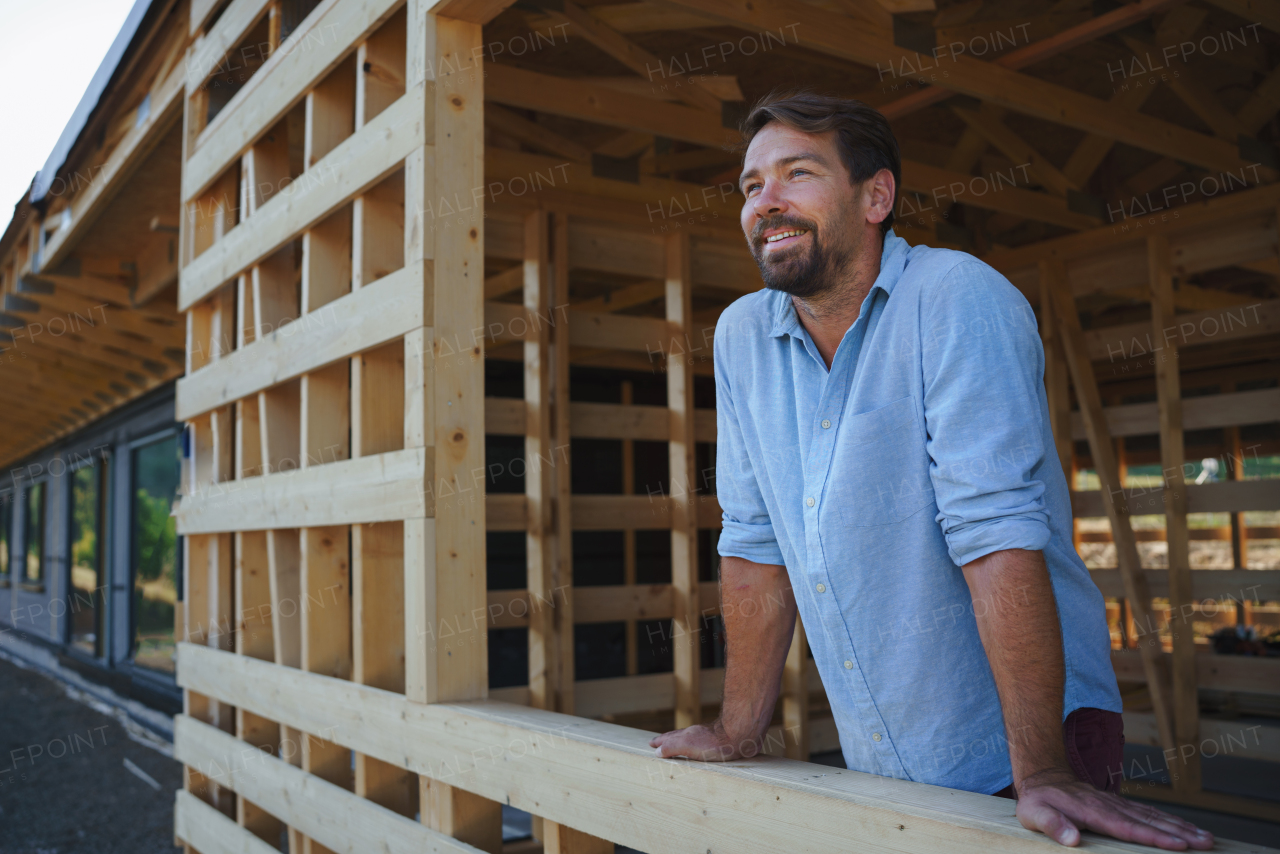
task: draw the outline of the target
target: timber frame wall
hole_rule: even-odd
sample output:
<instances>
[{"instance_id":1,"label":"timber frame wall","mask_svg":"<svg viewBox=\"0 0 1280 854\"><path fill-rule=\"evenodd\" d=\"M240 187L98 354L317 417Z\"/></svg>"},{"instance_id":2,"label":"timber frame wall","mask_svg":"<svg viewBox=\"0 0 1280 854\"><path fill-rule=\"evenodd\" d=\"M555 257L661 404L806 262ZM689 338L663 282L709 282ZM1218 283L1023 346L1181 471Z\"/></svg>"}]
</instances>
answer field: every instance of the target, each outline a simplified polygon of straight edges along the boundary
<instances>
[{"instance_id":1,"label":"timber frame wall","mask_svg":"<svg viewBox=\"0 0 1280 854\"><path fill-rule=\"evenodd\" d=\"M809 727L810 706L822 696L799 629L785 675L783 757L709 767L653 758L646 732L587 718L669 709L677 727L695 722L718 700L720 672L701 669L701 618L717 613L716 583L700 581L697 532L719 526L717 501L699 487L696 443L715 441L714 412L694 408L694 376L706 374L713 315L693 311L696 286L744 294L759 277L735 227L733 200L702 197L720 223L654 233L644 203L699 188L650 176L637 183L596 176L573 147L499 105L542 108L718 147L733 140L717 114L561 80L553 93L540 75L497 64L481 70L482 26L509 4L479 0L325 0L319 3L193 0L184 107L179 307L187 316L187 374L177 385L177 417L188 424L191 452L178 519L186 550L178 678L186 699L174 732L187 783L177 799L176 834L190 852L269 852L285 830L290 851L501 851L501 803L532 812L547 853L611 851L614 842L646 851L842 851L851 836L878 850L1018 851L1054 844L1020 828L1007 801L838 770L811 785L810 740L831 742L829 725ZM1109 287L1149 287L1157 331L1174 322L1173 272L1276 257L1278 193L1272 186L1211 202L1138 234L1100 229L987 256L1040 306L1058 451L1071 471L1071 385L1096 469L1114 501L1077 493L1078 513L1111 518L1120 570L1099 580L1145 627L1159 573L1141 573L1112 446L1126 419L1157 423L1166 465L1181 471L1179 372L1159 367L1157 413L1102 408L1094 364L1134 330L1081 331L1073 297L1095 287L1103 265ZM1126 678L1152 683L1158 743L1174 747L1200 739L1196 685L1276 685L1276 661L1240 660L1199 667L1186 632L1167 657L1148 642L1116 656ZM573 627L578 621L672 619L673 673L574 684ZM671 585L573 588L573 530L669 529ZM1168 515L1173 570L1163 575L1174 612L1215 585L1186 560L1186 513L1280 508L1276 481L1187 486L1172 478L1161 506ZM668 442L669 484L660 495L573 495L570 437ZM594 364L666 372L667 406L570 402L569 362L584 352ZM569 306L570 271L581 267L645 277L635 288L664 301L665 317L621 316L598 304ZM529 627L529 685L488 691L486 629ZM525 532L527 590L486 591L486 532ZM485 434L524 437L525 494L485 494ZM229 100L205 83L224 54L257 42L270 48ZM1274 420L1274 393L1260 401L1237 394L1195 416L1202 427ZM485 398L485 355L523 363L524 400ZM486 110L509 130L567 150L564 160L485 145ZM565 179L538 194L488 199L484 187L537 173ZM1222 808L1229 799L1201 793L1194 754L1170 799ZM1268 302L1230 340L1276 333L1280 312ZM1216 164L1236 157L1214 140L1181 138L1189 157ZM1257 239L1224 248L1197 225L1208 220ZM1077 228L1095 224L1061 205L1049 214ZM707 1L687 4L729 19L738 7ZM1274 817L1274 806L1235 803L1236 811ZM1266 591L1276 594L1275 573L1257 574ZM1098 841L1097 851L1135 848Z\"/></svg>"}]
</instances>

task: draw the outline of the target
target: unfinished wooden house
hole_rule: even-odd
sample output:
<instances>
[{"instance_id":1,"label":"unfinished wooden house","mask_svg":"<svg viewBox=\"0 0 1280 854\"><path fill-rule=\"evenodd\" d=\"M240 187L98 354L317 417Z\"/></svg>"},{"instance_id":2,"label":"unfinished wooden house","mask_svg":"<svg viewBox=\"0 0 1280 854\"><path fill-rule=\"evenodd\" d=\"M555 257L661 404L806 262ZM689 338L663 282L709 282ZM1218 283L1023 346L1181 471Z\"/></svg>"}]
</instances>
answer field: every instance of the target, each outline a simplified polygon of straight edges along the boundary
<instances>
[{"instance_id":1,"label":"unfinished wooden house","mask_svg":"<svg viewBox=\"0 0 1280 854\"><path fill-rule=\"evenodd\" d=\"M176 841L195 852L605 852L1049 851L1055 843L1021 828L1009 801L808 763L838 748L834 723L798 625L766 758L715 766L654 758L650 733L715 718L724 671L717 584L713 327L726 305L763 285L739 228L737 124L751 102L776 87L805 87L863 99L890 117L904 153L896 232L910 241L969 250L1023 291L1041 323L1057 449L1072 486L1078 544L1107 600L1129 743L1170 755L1171 785L1135 770L1125 791L1155 801L1280 823L1279 794L1228 787L1203 773L1224 751L1249 762L1280 762L1280 664L1264 638L1280 629L1280 14L1262 0L644 0L138 0L124 44L0 242L4 294L0 453L14 474L1 487L0 601L10 629L58 648L87 672L181 700L174 749L188 773L175 810ZM532 840L504 843L503 807L532 814ZM152 534L155 501L177 494L169 533ZM1135 846L1093 839L1089 850L1130 852ZM99 305L104 323L75 321Z\"/></svg>"}]
</instances>

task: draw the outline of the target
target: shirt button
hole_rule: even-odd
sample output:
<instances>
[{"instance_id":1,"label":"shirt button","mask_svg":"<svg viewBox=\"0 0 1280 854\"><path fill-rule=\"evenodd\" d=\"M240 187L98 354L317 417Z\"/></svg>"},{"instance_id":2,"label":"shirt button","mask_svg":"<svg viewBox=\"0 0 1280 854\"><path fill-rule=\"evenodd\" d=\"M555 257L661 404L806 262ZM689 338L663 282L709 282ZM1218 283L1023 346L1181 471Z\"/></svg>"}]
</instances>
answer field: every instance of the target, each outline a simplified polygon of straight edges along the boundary
<instances>
[{"instance_id":1,"label":"shirt button","mask_svg":"<svg viewBox=\"0 0 1280 854\"><path fill-rule=\"evenodd\" d=\"M882 739L881 733L874 733L871 738L876 742L880 742Z\"/></svg>"},{"instance_id":2,"label":"shirt button","mask_svg":"<svg viewBox=\"0 0 1280 854\"><path fill-rule=\"evenodd\" d=\"M817 592L821 593L825 592L826 588L824 584L818 583L816 587Z\"/></svg>"},{"instance_id":3,"label":"shirt button","mask_svg":"<svg viewBox=\"0 0 1280 854\"><path fill-rule=\"evenodd\" d=\"M806 505L809 507L813 507L815 504L815 499L811 497L806 499Z\"/></svg>"},{"instance_id":4,"label":"shirt button","mask_svg":"<svg viewBox=\"0 0 1280 854\"><path fill-rule=\"evenodd\" d=\"M853 662L847 659L844 663L844 667L847 669L852 669L853 667Z\"/></svg>"},{"instance_id":5,"label":"shirt button","mask_svg":"<svg viewBox=\"0 0 1280 854\"><path fill-rule=\"evenodd\" d=\"M830 428L832 421L824 419L821 424L824 429Z\"/></svg>"}]
</instances>

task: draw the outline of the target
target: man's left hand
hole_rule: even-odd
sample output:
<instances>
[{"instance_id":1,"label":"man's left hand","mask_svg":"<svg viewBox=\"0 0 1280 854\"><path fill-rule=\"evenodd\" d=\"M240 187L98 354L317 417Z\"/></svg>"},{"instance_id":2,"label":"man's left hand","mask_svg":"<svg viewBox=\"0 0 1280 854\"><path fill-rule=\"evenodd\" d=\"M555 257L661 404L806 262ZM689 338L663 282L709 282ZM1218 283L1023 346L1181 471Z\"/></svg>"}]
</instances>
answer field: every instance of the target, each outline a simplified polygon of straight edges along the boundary
<instances>
[{"instance_id":1,"label":"man's left hand","mask_svg":"<svg viewBox=\"0 0 1280 854\"><path fill-rule=\"evenodd\" d=\"M1066 847L1080 844L1080 830L1084 829L1115 838L1169 850L1210 849L1215 845L1213 835L1184 820L1146 805L1127 800L1117 795L1099 790L1079 780L1069 769L1048 769L1032 775L1019 783L1016 815L1023 826L1030 830L1042 832Z\"/></svg>"}]
</instances>

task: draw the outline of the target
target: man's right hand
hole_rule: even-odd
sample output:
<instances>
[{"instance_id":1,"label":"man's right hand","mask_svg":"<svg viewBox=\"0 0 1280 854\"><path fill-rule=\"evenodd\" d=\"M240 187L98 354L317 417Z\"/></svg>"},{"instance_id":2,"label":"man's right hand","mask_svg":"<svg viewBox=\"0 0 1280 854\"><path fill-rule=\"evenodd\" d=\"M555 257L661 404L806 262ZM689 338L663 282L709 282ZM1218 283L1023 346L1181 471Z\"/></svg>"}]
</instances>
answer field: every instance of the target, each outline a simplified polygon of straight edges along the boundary
<instances>
[{"instance_id":1,"label":"man's right hand","mask_svg":"<svg viewBox=\"0 0 1280 854\"><path fill-rule=\"evenodd\" d=\"M655 736L649 746L657 748L657 755L662 758L673 758L680 757L702 761L728 761L755 756L759 751L759 741L748 738L736 743L726 734L719 720L708 726L696 725Z\"/></svg>"}]
</instances>

